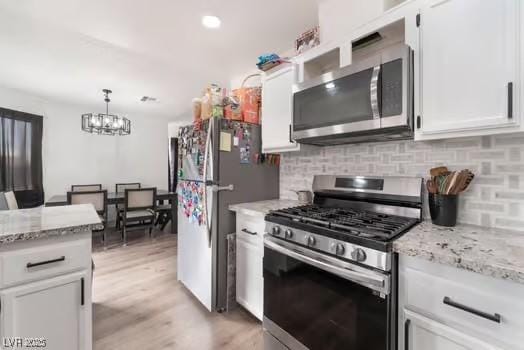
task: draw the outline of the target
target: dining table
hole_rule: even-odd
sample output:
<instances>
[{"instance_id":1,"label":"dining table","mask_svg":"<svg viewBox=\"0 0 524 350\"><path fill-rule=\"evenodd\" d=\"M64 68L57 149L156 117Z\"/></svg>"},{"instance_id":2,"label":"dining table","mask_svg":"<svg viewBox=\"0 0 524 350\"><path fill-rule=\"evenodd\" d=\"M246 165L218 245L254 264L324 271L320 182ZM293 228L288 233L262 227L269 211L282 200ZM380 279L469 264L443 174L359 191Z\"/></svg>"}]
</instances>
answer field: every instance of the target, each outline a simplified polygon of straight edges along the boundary
<instances>
[{"instance_id":1,"label":"dining table","mask_svg":"<svg viewBox=\"0 0 524 350\"><path fill-rule=\"evenodd\" d=\"M171 205L171 233L176 234L177 232L177 196L176 192L166 191L168 190L157 189L156 200L161 202L168 201ZM47 207L68 205L67 200L67 194L61 194L59 195L55 195L51 197L45 202L45 206ZM125 192L108 192L107 197L107 201L108 205L124 204L125 196Z\"/></svg>"}]
</instances>

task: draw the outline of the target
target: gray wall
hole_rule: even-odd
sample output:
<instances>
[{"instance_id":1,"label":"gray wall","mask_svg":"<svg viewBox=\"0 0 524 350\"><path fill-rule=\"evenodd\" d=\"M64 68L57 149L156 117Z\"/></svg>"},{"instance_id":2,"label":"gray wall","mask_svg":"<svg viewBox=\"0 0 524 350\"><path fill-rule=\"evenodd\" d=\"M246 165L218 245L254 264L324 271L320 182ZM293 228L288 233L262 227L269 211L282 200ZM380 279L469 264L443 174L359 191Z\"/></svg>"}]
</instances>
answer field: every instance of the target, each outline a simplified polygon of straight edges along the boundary
<instances>
[{"instance_id":1,"label":"gray wall","mask_svg":"<svg viewBox=\"0 0 524 350\"><path fill-rule=\"evenodd\" d=\"M503 135L421 142L407 141L361 144L314 148L298 152L286 153L282 155L280 174L280 197L284 199L296 199L296 195L291 191L297 189L311 189L313 175L318 174L387 175L429 176L429 169L435 166L445 165L454 170L469 168L477 175L468 191L461 196L460 205L459 221L463 223L478 224L486 226L524 230L524 134Z\"/></svg>"}]
</instances>

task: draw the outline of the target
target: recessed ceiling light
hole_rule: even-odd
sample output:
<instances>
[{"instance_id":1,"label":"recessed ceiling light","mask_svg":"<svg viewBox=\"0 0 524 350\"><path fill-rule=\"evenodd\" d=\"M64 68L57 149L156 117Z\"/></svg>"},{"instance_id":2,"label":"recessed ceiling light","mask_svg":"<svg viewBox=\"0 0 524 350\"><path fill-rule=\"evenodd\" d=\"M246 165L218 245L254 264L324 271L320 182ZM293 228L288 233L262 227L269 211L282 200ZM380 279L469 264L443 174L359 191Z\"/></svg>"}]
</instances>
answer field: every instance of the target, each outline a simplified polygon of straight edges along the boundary
<instances>
[{"instance_id":1,"label":"recessed ceiling light","mask_svg":"<svg viewBox=\"0 0 524 350\"><path fill-rule=\"evenodd\" d=\"M207 28L215 29L220 27L221 23L221 21L218 17L209 15L207 15L202 17L202 25L206 27Z\"/></svg>"},{"instance_id":2,"label":"recessed ceiling light","mask_svg":"<svg viewBox=\"0 0 524 350\"><path fill-rule=\"evenodd\" d=\"M330 82L325 85L326 89L332 89L336 87L335 83L331 82Z\"/></svg>"}]
</instances>

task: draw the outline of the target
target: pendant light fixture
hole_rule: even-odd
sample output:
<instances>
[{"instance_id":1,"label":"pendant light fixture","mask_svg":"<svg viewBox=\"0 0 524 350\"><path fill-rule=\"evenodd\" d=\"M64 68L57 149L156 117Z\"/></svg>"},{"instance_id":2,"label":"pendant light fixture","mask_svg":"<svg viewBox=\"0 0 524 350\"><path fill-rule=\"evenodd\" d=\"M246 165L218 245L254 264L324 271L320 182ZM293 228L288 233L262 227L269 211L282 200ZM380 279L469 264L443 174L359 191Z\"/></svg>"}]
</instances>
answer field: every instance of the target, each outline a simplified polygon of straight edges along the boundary
<instances>
[{"instance_id":1,"label":"pendant light fixture","mask_svg":"<svg viewBox=\"0 0 524 350\"><path fill-rule=\"evenodd\" d=\"M109 114L109 102L111 101L109 97L112 91L108 89L103 90L104 96L104 100L106 104L106 113L92 113L82 114L81 119L82 131L103 135L129 135L130 133L131 123L129 119L115 115Z\"/></svg>"}]
</instances>

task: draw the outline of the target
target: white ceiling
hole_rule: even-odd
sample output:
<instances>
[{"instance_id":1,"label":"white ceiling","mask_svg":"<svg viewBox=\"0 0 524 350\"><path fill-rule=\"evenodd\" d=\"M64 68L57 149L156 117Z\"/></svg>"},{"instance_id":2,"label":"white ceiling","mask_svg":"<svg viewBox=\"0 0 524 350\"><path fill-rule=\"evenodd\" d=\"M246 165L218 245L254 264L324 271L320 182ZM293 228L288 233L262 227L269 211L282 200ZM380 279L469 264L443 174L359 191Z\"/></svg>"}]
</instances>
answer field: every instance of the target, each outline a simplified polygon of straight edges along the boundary
<instances>
[{"instance_id":1,"label":"white ceiling","mask_svg":"<svg viewBox=\"0 0 524 350\"><path fill-rule=\"evenodd\" d=\"M114 91L112 106L114 110L154 114L176 117L190 110L191 97L199 95L205 85L211 82L218 82L227 85L231 77L252 70L259 54L287 50L292 47L294 39L301 33L317 24L317 0L132 0L0 0L0 84L52 99L103 107L102 88L110 88ZM214 14L222 19L222 27L217 30L204 29L200 23L203 14ZM140 103L139 99L144 95L157 97L159 102Z\"/></svg>"}]
</instances>

